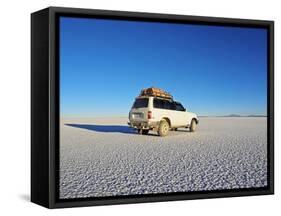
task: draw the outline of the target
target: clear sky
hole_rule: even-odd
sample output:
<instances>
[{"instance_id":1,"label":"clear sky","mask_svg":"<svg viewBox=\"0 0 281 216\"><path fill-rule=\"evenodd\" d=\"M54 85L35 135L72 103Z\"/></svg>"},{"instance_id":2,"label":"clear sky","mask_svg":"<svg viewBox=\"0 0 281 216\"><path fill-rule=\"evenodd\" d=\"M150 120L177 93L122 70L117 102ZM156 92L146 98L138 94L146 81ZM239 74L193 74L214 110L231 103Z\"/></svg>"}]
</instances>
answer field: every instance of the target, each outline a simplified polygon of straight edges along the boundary
<instances>
[{"instance_id":1,"label":"clear sky","mask_svg":"<svg viewBox=\"0 0 281 216\"><path fill-rule=\"evenodd\" d=\"M267 103L267 35L266 29L231 27L143 22L62 17L60 21L60 103L62 116L94 117L99 116L127 116L134 100L142 88L154 86L162 88L169 92L189 110L200 115L219 115L238 114L243 115L256 114L265 115Z\"/></svg>"}]
</instances>

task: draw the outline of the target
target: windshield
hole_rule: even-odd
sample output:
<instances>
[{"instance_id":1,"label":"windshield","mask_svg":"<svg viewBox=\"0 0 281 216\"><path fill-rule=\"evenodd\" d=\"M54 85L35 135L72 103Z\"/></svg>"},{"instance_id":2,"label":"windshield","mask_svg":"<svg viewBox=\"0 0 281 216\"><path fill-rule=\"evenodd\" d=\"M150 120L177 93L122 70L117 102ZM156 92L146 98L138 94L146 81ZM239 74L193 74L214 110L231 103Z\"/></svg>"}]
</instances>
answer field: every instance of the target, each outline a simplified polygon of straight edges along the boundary
<instances>
[{"instance_id":1,"label":"windshield","mask_svg":"<svg viewBox=\"0 0 281 216\"><path fill-rule=\"evenodd\" d=\"M136 99L134 103L132 108L143 108L148 107L148 98L139 98L137 99Z\"/></svg>"}]
</instances>

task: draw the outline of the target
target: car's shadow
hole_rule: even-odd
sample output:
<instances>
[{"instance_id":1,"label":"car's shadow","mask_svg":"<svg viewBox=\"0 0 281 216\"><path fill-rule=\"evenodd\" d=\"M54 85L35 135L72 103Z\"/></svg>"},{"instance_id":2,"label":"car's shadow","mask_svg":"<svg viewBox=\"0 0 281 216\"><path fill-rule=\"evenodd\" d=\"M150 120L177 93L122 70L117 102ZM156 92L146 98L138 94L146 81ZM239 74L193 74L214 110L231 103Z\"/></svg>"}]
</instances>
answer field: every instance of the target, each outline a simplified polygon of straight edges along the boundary
<instances>
[{"instance_id":1,"label":"car's shadow","mask_svg":"<svg viewBox=\"0 0 281 216\"><path fill-rule=\"evenodd\" d=\"M119 125L96 125L90 124L92 125L86 124L65 124L65 125L73 127L85 129L98 132L108 132L115 133L113 132L122 133L131 134L135 134L135 130L134 129L127 126Z\"/></svg>"},{"instance_id":2,"label":"car's shadow","mask_svg":"<svg viewBox=\"0 0 281 216\"><path fill-rule=\"evenodd\" d=\"M116 133L133 134L137 134L136 129L134 129L128 126L122 125L106 125L80 124L68 124L70 123L64 125L88 130L99 132L112 133ZM187 130L185 129L180 129L176 131L170 131L170 135L176 135L180 133L183 132L187 132ZM151 133L150 131L150 133L145 136L159 136L155 133ZM178 131L179 133L177 133Z\"/></svg>"}]
</instances>

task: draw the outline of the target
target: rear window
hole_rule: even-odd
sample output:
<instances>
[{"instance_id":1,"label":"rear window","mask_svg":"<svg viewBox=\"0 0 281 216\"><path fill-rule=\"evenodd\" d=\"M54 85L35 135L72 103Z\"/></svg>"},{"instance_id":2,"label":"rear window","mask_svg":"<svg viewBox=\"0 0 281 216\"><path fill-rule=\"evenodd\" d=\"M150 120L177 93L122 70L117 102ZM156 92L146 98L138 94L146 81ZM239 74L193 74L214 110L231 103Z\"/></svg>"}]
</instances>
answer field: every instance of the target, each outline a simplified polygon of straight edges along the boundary
<instances>
[{"instance_id":1,"label":"rear window","mask_svg":"<svg viewBox=\"0 0 281 216\"><path fill-rule=\"evenodd\" d=\"M143 108L148 107L148 98L138 98L140 99L136 99L134 103L132 108Z\"/></svg>"}]
</instances>

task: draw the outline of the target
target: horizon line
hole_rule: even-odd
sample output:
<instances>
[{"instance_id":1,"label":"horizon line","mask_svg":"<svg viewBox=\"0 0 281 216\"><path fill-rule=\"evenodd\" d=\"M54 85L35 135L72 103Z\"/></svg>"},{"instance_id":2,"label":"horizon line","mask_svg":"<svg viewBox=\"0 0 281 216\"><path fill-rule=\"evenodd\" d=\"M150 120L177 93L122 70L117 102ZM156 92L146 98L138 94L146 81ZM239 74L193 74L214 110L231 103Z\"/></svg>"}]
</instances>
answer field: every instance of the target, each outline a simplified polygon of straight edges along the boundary
<instances>
[{"instance_id":1,"label":"horizon line","mask_svg":"<svg viewBox=\"0 0 281 216\"><path fill-rule=\"evenodd\" d=\"M81 116L77 115L61 115L60 118L113 118L111 117L118 118L122 118L127 117L128 119L128 115L104 115L98 116L94 115L90 115L84 116L86 115ZM235 114L231 114L229 115L196 115L199 117L268 117L268 115L266 114L255 114L243 115Z\"/></svg>"}]
</instances>

